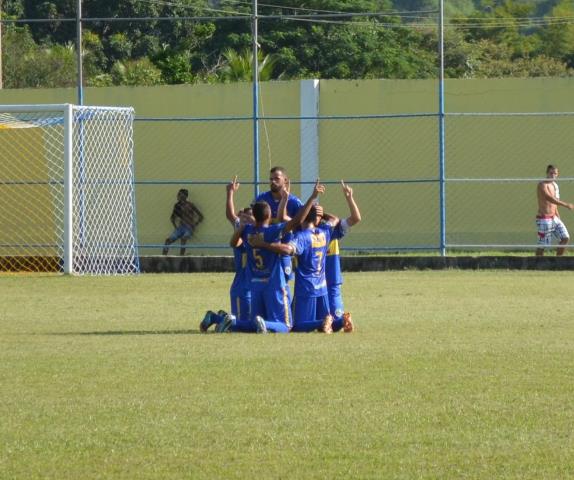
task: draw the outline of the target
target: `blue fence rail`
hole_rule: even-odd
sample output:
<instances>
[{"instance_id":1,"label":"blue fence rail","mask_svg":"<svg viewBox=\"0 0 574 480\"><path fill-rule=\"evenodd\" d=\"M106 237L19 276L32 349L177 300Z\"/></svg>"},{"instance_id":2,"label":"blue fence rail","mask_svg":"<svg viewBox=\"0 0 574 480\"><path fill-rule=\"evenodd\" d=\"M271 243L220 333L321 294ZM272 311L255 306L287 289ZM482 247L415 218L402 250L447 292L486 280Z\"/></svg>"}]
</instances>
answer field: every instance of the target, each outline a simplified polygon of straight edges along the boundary
<instances>
[{"instance_id":1,"label":"blue fence rail","mask_svg":"<svg viewBox=\"0 0 574 480\"><path fill-rule=\"evenodd\" d=\"M309 162L316 162L316 172L328 189L321 201L327 210L343 217L347 212L338 184L341 178L352 186L364 219L345 240L342 248L348 251L372 252L383 251L431 251L493 249L533 250L536 246L536 184L545 177L546 164L557 163L566 176L560 179L562 197L574 199L571 154L574 149L574 113L566 112L536 113L448 113L444 115L443 146L438 137L440 114L411 114L348 116L272 116L259 118L260 171L254 172L251 117L199 118L136 118L136 195L138 206L139 247L144 255L158 254L171 227L168 220L176 190L184 185L191 189L191 200L199 206L206 218L188 245L189 251L208 254L226 249L231 230L224 216L225 186L235 174L242 182L237 207L251 202L255 188L266 189L265 179L271 166L284 165L292 180L294 192L300 195L315 179L300 177ZM313 121L318 148L308 152L302 140L308 120ZM143 153L138 154L138 135L142 142ZM568 225L569 218L566 212L563 218Z\"/></svg>"}]
</instances>

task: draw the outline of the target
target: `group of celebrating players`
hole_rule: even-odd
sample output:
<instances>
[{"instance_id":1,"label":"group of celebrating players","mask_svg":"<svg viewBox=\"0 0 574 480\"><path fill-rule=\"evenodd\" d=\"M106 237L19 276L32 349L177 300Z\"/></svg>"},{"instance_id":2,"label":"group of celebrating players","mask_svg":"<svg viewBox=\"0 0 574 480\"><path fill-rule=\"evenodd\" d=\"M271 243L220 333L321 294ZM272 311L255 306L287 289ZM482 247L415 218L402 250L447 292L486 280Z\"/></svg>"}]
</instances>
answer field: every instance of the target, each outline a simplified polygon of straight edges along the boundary
<instances>
[{"instance_id":1,"label":"group of celebrating players","mask_svg":"<svg viewBox=\"0 0 574 480\"><path fill-rule=\"evenodd\" d=\"M231 313L207 311L199 326L204 333L214 324L216 332L240 332L277 333L318 331L329 334L336 331L353 332L355 327L350 313L344 311L341 289L342 279L338 242L348 231L350 227L360 222L361 216L351 188L341 181L342 190L350 210L349 218L344 219L325 213L317 198L325 192L325 187L317 181L306 204L290 192L290 182L283 167L275 167L270 170L270 190L259 195L251 206L240 211L235 212L234 197L240 186L236 176L227 187L226 216L235 229L230 241L234 254L236 272L230 291ZM295 278L293 302L288 282Z\"/></svg>"}]
</instances>

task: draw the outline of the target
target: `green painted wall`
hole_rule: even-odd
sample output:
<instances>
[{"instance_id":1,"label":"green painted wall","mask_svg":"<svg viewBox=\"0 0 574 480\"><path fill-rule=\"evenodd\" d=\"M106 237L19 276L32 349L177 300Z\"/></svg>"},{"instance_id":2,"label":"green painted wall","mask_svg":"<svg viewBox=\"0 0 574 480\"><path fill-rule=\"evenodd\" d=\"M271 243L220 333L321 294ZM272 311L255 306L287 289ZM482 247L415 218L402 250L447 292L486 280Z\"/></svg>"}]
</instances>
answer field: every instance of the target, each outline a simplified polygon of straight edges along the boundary
<instances>
[{"instance_id":1,"label":"green painted wall","mask_svg":"<svg viewBox=\"0 0 574 480\"><path fill-rule=\"evenodd\" d=\"M224 184L236 173L243 182L236 206L248 205L253 196L252 120L222 121L167 122L137 121L135 129L136 178L140 182L164 182L160 185L139 184L136 191L139 239L141 244L160 244L170 232L169 216L178 188L189 185L192 199L207 216L192 243L201 244L225 244L230 230L224 218ZM574 117L482 117L448 116L446 120L447 177L457 179L542 177L547 163L558 163L564 176L574 177L574 165L571 158L574 147ZM319 126L320 177L325 181L350 180L430 180L438 178L438 123L435 117L406 118L322 120ZM535 182L456 182L447 185L448 243L532 244L534 240ZM430 182L394 184L355 183L356 197L362 209L365 222L346 241L346 245L437 245L439 232L438 184ZM225 85L91 88L85 89L85 103L97 105L133 105L138 117L249 117L252 109L252 85L241 83ZM574 112L574 79L502 79L498 80L450 80L446 82L446 112ZM438 102L438 82L423 80L375 80L353 81L326 80L320 82L320 115L358 115L423 113L436 113ZM294 180L299 180L300 124L295 120L275 120L260 121L260 179L266 182L269 166L284 165ZM299 114L299 82L273 82L261 84L261 116L295 116ZM0 91L0 104L76 102L75 89ZM323 201L326 208L342 216L347 212L338 184L329 185ZM562 182L562 197L574 201L574 186L568 181ZM154 255L159 250L152 248L141 253ZM574 227L567 212L563 218Z\"/></svg>"}]
</instances>

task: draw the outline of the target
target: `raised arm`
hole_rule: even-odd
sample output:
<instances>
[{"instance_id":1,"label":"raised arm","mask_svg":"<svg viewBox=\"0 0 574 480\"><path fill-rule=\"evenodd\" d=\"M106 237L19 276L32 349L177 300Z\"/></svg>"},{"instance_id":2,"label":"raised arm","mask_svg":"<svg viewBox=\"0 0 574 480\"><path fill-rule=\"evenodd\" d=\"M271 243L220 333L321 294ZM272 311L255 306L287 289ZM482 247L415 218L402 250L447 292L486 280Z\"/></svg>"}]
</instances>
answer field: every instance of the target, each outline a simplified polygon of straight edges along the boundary
<instances>
[{"instance_id":1,"label":"raised arm","mask_svg":"<svg viewBox=\"0 0 574 480\"><path fill-rule=\"evenodd\" d=\"M345 184L343 180L341 180L342 189L350 211L350 215L347 219L347 223L349 226L353 226L361 221L361 215L358 207L353 197L353 189L349 186Z\"/></svg>"},{"instance_id":2,"label":"raised arm","mask_svg":"<svg viewBox=\"0 0 574 480\"><path fill-rule=\"evenodd\" d=\"M242 242L242 238L241 238L243 231L245 227L245 224L240 223L239 228L235 229L233 235L231 236L230 243L231 248L235 248L240 246Z\"/></svg>"},{"instance_id":3,"label":"raised arm","mask_svg":"<svg viewBox=\"0 0 574 480\"><path fill-rule=\"evenodd\" d=\"M283 233L288 233L300 225L302 222L308 215L315 201L319 195L325 192L325 186L319 183L319 179L317 179L312 193L307 201L301 209L297 213L297 215L286 223L283 229Z\"/></svg>"},{"instance_id":4,"label":"raised arm","mask_svg":"<svg viewBox=\"0 0 574 480\"><path fill-rule=\"evenodd\" d=\"M291 179L287 178L284 186L281 192L281 199L279 205L278 204L277 218L279 222L286 222L292 219L287 215L287 205L290 193L290 180Z\"/></svg>"},{"instance_id":5,"label":"raised arm","mask_svg":"<svg viewBox=\"0 0 574 480\"><path fill-rule=\"evenodd\" d=\"M330 223L332 225L336 225L340 222L340 218L333 214L322 211L320 211L323 220Z\"/></svg>"},{"instance_id":6,"label":"raised arm","mask_svg":"<svg viewBox=\"0 0 574 480\"><path fill-rule=\"evenodd\" d=\"M270 251L277 254L284 255L293 255L293 248L291 245L278 242L270 243L264 241L262 237L257 236L250 239L249 241L250 245L254 248L262 248Z\"/></svg>"},{"instance_id":7,"label":"raised arm","mask_svg":"<svg viewBox=\"0 0 574 480\"><path fill-rule=\"evenodd\" d=\"M227 193L226 208L226 216L229 221L234 224L237 221L238 217L235 212L234 199L234 195L238 190L240 185L237 181L237 174L232 181L226 186Z\"/></svg>"}]
</instances>

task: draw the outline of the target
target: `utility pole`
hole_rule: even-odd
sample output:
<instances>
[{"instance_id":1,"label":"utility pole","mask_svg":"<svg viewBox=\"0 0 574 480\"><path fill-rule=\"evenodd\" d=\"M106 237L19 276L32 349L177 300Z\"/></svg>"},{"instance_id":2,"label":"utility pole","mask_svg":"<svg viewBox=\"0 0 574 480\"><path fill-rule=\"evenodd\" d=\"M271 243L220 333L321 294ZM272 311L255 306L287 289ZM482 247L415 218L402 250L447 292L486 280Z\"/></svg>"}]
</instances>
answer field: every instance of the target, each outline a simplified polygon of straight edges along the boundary
<instances>
[{"instance_id":1,"label":"utility pole","mask_svg":"<svg viewBox=\"0 0 574 480\"><path fill-rule=\"evenodd\" d=\"M77 36L76 41L77 63L77 95L78 97L77 101L78 105L83 105L83 81L82 48L82 0L77 0L76 9L76 32Z\"/></svg>"},{"instance_id":2,"label":"utility pole","mask_svg":"<svg viewBox=\"0 0 574 480\"><path fill-rule=\"evenodd\" d=\"M3 77L2 58L2 7L2 0L0 0L0 89L3 89Z\"/></svg>"},{"instance_id":3,"label":"utility pole","mask_svg":"<svg viewBox=\"0 0 574 480\"><path fill-rule=\"evenodd\" d=\"M252 56L253 54L252 65L253 93L253 138L254 180L254 193L255 199L259 194L259 165L260 161L259 152L259 93L258 62L258 0L252 0Z\"/></svg>"}]
</instances>

